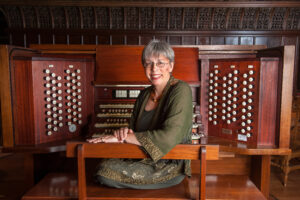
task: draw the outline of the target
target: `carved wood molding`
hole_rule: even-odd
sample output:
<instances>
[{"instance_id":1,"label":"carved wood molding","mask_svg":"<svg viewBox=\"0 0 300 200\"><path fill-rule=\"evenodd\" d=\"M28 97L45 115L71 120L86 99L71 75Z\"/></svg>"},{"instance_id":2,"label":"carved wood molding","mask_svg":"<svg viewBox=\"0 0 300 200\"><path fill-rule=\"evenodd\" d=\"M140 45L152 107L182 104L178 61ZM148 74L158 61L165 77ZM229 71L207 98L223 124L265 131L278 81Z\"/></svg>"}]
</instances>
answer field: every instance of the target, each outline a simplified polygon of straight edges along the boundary
<instances>
[{"instance_id":1,"label":"carved wood molding","mask_svg":"<svg viewBox=\"0 0 300 200\"><path fill-rule=\"evenodd\" d=\"M136 7L128 7L120 6L116 7L78 6L39 6L17 5L1 5L0 9L4 14L7 20L9 28L44 29L89 29L112 30L139 30L172 31L291 31L300 30L300 7Z\"/></svg>"},{"instance_id":2,"label":"carved wood molding","mask_svg":"<svg viewBox=\"0 0 300 200\"><path fill-rule=\"evenodd\" d=\"M118 6L125 7L186 7L300 7L300 2L296 0L291 0L287 1L281 0L242 0L238 1L230 0L222 0L224 1L216 0L210 0L212 1L204 0L143 0L130 0L132 1L124 0L115 0L111 1L105 0L92 0L94 1L86 0L53 0L49 1L33 0L22 1L18 0L0 0L0 5L22 5L33 6L37 5L42 6L82 6L103 7L101 6L110 7Z\"/></svg>"}]
</instances>

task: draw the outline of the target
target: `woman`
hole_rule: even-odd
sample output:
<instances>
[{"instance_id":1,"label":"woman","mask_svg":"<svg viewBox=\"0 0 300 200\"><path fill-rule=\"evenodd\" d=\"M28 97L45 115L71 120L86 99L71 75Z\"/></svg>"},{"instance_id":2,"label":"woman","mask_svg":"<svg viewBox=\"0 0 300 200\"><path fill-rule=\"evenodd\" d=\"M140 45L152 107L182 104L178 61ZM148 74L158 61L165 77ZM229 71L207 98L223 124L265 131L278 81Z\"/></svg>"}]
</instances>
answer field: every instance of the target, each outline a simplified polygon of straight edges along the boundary
<instances>
[{"instance_id":1,"label":"woman","mask_svg":"<svg viewBox=\"0 0 300 200\"><path fill-rule=\"evenodd\" d=\"M184 179L185 175L190 175L190 161L186 160L166 160L160 159L166 154L175 146L180 143L191 143L192 113L192 97L191 90L188 84L175 78L171 75L174 67L174 51L167 43L156 40L153 40L143 49L142 60L146 77L148 78L152 85L141 92L135 104L132 115L129 128L122 128L115 131L113 135L87 140L92 143L104 142L109 143L117 142L122 143L124 142L138 145L147 152L150 158L141 160L125 159L105 159L99 166L96 176L98 181L105 185L118 188L155 189L169 187L178 184Z\"/></svg>"}]
</instances>

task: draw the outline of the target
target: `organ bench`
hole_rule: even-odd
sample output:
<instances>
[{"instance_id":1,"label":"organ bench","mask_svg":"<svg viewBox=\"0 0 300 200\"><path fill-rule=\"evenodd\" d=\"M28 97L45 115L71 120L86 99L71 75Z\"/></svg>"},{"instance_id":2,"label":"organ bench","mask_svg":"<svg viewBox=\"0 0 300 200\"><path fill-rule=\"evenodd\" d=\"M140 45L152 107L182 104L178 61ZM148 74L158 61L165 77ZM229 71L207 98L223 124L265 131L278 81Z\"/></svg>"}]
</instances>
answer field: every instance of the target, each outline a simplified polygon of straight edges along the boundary
<instances>
[{"instance_id":1,"label":"organ bench","mask_svg":"<svg viewBox=\"0 0 300 200\"><path fill-rule=\"evenodd\" d=\"M121 189L110 188L96 184L92 178L93 170L86 170L86 159L93 158L134 158L136 159L148 157L138 146L130 144L92 144L81 141L69 141L66 145L66 157L77 159L77 174L65 173L49 173L45 178L32 188L23 196L22 200L53 199L150 199L221 199L262 200L267 199L263 193L268 193L268 185L270 158L271 155L284 155L289 153L289 150L244 148L239 147L233 142L224 141L217 138L209 138L209 140L202 141L202 144L195 145L191 144L187 145L178 145L163 158L168 159L192 159L192 177L186 179L178 185L169 188L154 190L143 190ZM249 175L243 174L211 174L207 174L207 161L215 161L222 160L223 155L219 153L220 150L237 154L252 156L252 163L254 170L261 173L261 177L254 177L258 175L253 172ZM200 161L200 166L196 166L197 159ZM256 186L260 184L260 187Z\"/></svg>"}]
</instances>

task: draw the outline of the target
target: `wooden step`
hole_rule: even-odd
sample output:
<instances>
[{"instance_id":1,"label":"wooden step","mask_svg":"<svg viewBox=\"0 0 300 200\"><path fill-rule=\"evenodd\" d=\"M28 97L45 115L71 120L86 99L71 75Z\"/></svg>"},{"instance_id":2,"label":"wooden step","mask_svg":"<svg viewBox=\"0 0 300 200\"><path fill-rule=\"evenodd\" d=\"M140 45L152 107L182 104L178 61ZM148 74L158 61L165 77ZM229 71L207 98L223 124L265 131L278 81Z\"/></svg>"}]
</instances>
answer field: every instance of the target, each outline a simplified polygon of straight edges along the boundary
<instances>
[{"instance_id":1,"label":"wooden step","mask_svg":"<svg viewBox=\"0 0 300 200\"><path fill-rule=\"evenodd\" d=\"M117 189L100 186L89 181L88 182L87 192L89 197L88 199L124 199L125 197L128 199L183 199L194 199L197 192L196 187L197 189L198 182L196 177L193 177L184 181L179 185L168 188L156 190L144 190L122 189ZM218 199L223 200L227 199L254 200L267 200L250 180L247 176L237 175L207 175L206 180L207 191L206 195L206 199L214 200ZM41 199L45 200L49 199L54 200L77 199L78 193L76 175L52 173L47 175L46 177L31 189L23 196L22 200L34 200Z\"/></svg>"}]
</instances>

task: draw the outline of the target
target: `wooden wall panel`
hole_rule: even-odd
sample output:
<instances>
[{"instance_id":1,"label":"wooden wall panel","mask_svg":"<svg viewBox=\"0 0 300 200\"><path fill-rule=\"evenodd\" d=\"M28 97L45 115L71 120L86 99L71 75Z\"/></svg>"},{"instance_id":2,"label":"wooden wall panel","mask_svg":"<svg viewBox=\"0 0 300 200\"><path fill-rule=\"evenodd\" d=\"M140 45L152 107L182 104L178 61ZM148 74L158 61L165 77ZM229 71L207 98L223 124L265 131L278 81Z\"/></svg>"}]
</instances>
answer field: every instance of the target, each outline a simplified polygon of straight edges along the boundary
<instances>
[{"instance_id":1,"label":"wooden wall panel","mask_svg":"<svg viewBox=\"0 0 300 200\"><path fill-rule=\"evenodd\" d=\"M169 41L168 42L174 45L181 45L182 43L182 37L180 36L169 36Z\"/></svg>"},{"instance_id":2,"label":"wooden wall panel","mask_svg":"<svg viewBox=\"0 0 300 200\"><path fill-rule=\"evenodd\" d=\"M224 45L225 43L225 38L223 37L211 37L211 41L210 44L213 45Z\"/></svg>"},{"instance_id":3,"label":"wooden wall panel","mask_svg":"<svg viewBox=\"0 0 300 200\"><path fill-rule=\"evenodd\" d=\"M68 44L82 44L82 40L81 42L82 38L81 35L75 35L72 34L68 35L68 41L69 39Z\"/></svg>"},{"instance_id":4,"label":"wooden wall panel","mask_svg":"<svg viewBox=\"0 0 300 200\"><path fill-rule=\"evenodd\" d=\"M228 45L239 45L239 37L237 36L233 37L225 37L225 44Z\"/></svg>"},{"instance_id":5,"label":"wooden wall panel","mask_svg":"<svg viewBox=\"0 0 300 200\"><path fill-rule=\"evenodd\" d=\"M39 33L33 33L35 32L27 34L26 35L26 47L29 47L29 44L33 43L37 44L41 43L39 41Z\"/></svg>"},{"instance_id":6,"label":"wooden wall panel","mask_svg":"<svg viewBox=\"0 0 300 200\"><path fill-rule=\"evenodd\" d=\"M283 36L282 39L282 45L293 45L297 44L297 36Z\"/></svg>"},{"instance_id":7,"label":"wooden wall panel","mask_svg":"<svg viewBox=\"0 0 300 200\"><path fill-rule=\"evenodd\" d=\"M195 36L183 36L182 39L182 44L185 45L193 45L197 44L197 37Z\"/></svg>"},{"instance_id":8,"label":"wooden wall panel","mask_svg":"<svg viewBox=\"0 0 300 200\"><path fill-rule=\"evenodd\" d=\"M83 35L83 44L96 44L96 35Z\"/></svg>"},{"instance_id":9,"label":"wooden wall panel","mask_svg":"<svg viewBox=\"0 0 300 200\"><path fill-rule=\"evenodd\" d=\"M254 43L254 37L252 36L243 36L241 37L240 38L240 45L253 45Z\"/></svg>"},{"instance_id":10,"label":"wooden wall panel","mask_svg":"<svg viewBox=\"0 0 300 200\"><path fill-rule=\"evenodd\" d=\"M162 41L165 41L171 43L169 40L168 36L164 35L163 36L161 35L154 35L154 38L158 39ZM147 44L152 38L153 40L153 37L149 37L146 39L151 39L144 44Z\"/></svg>"},{"instance_id":11,"label":"wooden wall panel","mask_svg":"<svg viewBox=\"0 0 300 200\"><path fill-rule=\"evenodd\" d=\"M112 40L111 38L112 45L120 45L125 44L125 39L124 35L116 35L112 36Z\"/></svg>"},{"instance_id":12,"label":"wooden wall panel","mask_svg":"<svg viewBox=\"0 0 300 200\"><path fill-rule=\"evenodd\" d=\"M97 38L97 42L99 42L96 44L110 44L110 36L98 34Z\"/></svg>"},{"instance_id":13,"label":"wooden wall panel","mask_svg":"<svg viewBox=\"0 0 300 200\"><path fill-rule=\"evenodd\" d=\"M130 84L139 83L149 84L149 82L144 75L144 70L141 62L141 58L143 47L141 46L135 46L124 48L120 48L120 46L98 46L97 49L97 61L95 77L95 84ZM176 78L183 80L190 83L194 83L198 84L200 79L199 75L200 75L198 67L198 48L174 48L175 55L175 64L174 69L172 73ZM111 66L109 68L106 66Z\"/></svg>"},{"instance_id":14,"label":"wooden wall panel","mask_svg":"<svg viewBox=\"0 0 300 200\"><path fill-rule=\"evenodd\" d=\"M68 44L67 39L67 35L63 34L55 34L54 38L55 44Z\"/></svg>"},{"instance_id":15,"label":"wooden wall panel","mask_svg":"<svg viewBox=\"0 0 300 200\"><path fill-rule=\"evenodd\" d=\"M40 35L40 43L43 44L54 44L53 37L54 36L50 33L42 32Z\"/></svg>"},{"instance_id":16,"label":"wooden wall panel","mask_svg":"<svg viewBox=\"0 0 300 200\"><path fill-rule=\"evenodd\" d=\"M268 43L268 37L266 36L260 37L262 36L257 36L259 37L255 37L255 43L253 44L258 45L267 45Z\"/></svg>"},{"instance_id":17,"label":"wooden wall panel","mask_svg":"<svg viewBox=\"0 0 300 200\"><path fill-rule=\"evenodd\" d=\"M251 161L249 157L245 156L236 156L236 158L233 154L233 157L222 157L218 160L214 161L207 161L207 174L225 174L244 175L248 175L250 172ZM192 172L195 173L199 172L200 164L200 162L196 161L192 161L191 166L192 168ZM220 152L220 156L222 156L222 152Z\"/></svg>"},{"instance_id":18,"label":"wooden wall panel","mask_svg":"<svg viewBox=\"0 0 300 200\"><path fill-rule=\"evenodd\" d=\"M276 37L270 36L272 37L268 37L268 41L267 46L270 47L277 47L282 45L282 37L278 36Z\"/></svg>"},{"instance_id":19,"label":"wooden wall panel","mask_svg":"<svg viewBox=\"0 0 300 200\"><path fill-rule=\"evenodd\" d=\"M10 39L11 37L11 42L13 45L20 46L25 46L24 37L25 39L25 34L21 32L14 32L13 34L12 32Z\"/></svg>"},{"instance_id":20,"label":"wooden wall panel","mask_svg":"<svg viewBox=\"0 0 300 200\"><path fill-rule=\"evenodd\" d=\"M127 45L135 45L139 44L139 37L137 36L132 36L130 35L126 37L127 43Z\"/></svg>"},{"instance_id":21,"label":"wooden wall panel","mask_svg":"<svg viewBox=\"0 0 300 200\"><path fill-rule=\"evenodd\" d=\"M37 6L29 0L24 3L28 6L20 5L20 1L11 0L12 4L6 5L0 2L0 10L7 25L6 32L9 37L7 44L28 47L32 44L99 44L122 45L146 45L153 37L177 45L267 45L267 47L274 47L287 44L296 46L296 56L299 56L300 18L300 1L291 2L279 1L249 1L246 5L235 1L226 1L226 7L223 2L213 1L208 5L198 1L192 1L188 4L181 1L174 1L158 0L154 3L147 1L118 1L112 3L108 1L98 1L91 3L87 1L78 3L74 1L71 5L64 5L63 1L54 0L41 6ZM295 62L295 83L298 79L298 88L300 91L300 81L298 77L299 61Z\"/></svg>"},{"instance_id":22,"label":"wooden wall panel","mask_svg":"<svg viewBox=\"0 0 300 200\"><path fill-rule=\"evenodd\" d=\"M210 37L206 37L198 36L198 42L195 44L200 45L209 45L210 43Z\"/></svg>"},{"instance_id":23,"label":"wooden wall panel","mask_svg":"<svg viewBox=\"0 0 300 200\"><path fill-rule=\"evenodd\" d=\"M140 43L138 44L143 45L147 45L145 44L149 43L150 40L153 39L153 36L149 35L144 35L146 36L142 36L138 37L140 38ZM159 39L163 41L166 41L166 37L162 37L162 38L157 37L155 38Z\"/></svg>"}]
</instances>

